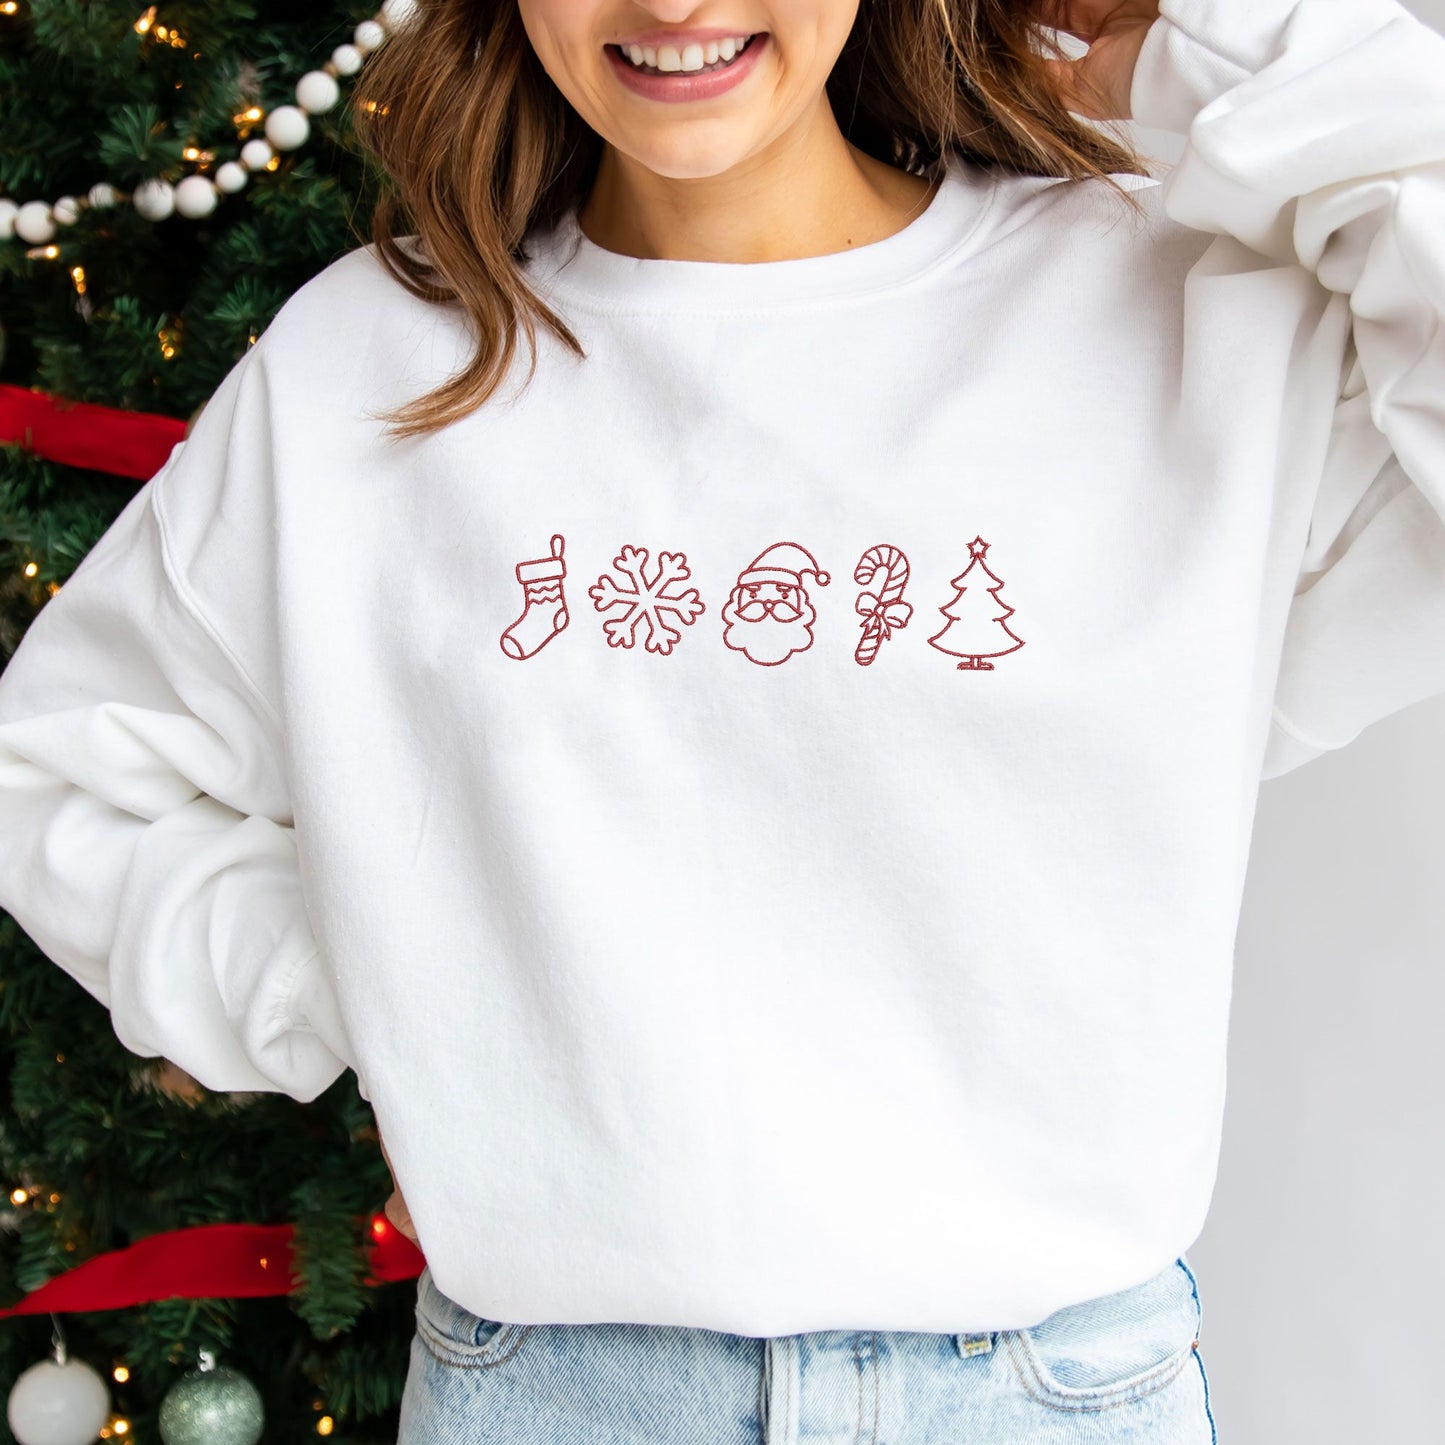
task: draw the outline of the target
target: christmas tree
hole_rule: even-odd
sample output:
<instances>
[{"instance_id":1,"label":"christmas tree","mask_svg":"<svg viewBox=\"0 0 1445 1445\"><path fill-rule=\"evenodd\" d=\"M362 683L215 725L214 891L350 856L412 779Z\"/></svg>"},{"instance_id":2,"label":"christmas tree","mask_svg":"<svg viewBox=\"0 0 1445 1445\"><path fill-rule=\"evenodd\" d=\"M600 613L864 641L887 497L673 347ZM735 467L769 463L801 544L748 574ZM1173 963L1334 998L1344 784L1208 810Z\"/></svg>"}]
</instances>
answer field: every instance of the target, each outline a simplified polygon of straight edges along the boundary
<instances>
[{"instance_id":1,"label":"christmas tree","mask_svg":"<svg viewBox=\"0 0 1445 1445\"><path fill-rule=\"evenodd\" d=\"M987 567L984 557L990 544L977 536L970 544L970 562L963 572L950 580L956 594L949 604L939 609L948 620L941 630L927 640L939 650L964 659L957 665L961 670L992 670L993 664L985 660L1011 652L1025 644L1009 628L1006 620L1015 611L998 596L1005 583Z\"/></svg>"},{"instance_id":2,"label":"christmas tree","mask_svg":"<svg viewBox=\"0 0 1445 1445\"><path fill-rule=\"evenodd\" d=\"M363 61L407 7L325 0L179 0L173 4L95 4L93 0L0 0L0 661L8 659L20 637L286 299L328 263L364 241L378 181L351 136L349 117L365 78ZM97 1438L161 1441L162 1402L205 1353L252 1382L265 1415L263 1441L393 1441L413 1324L414 1280L368 1281L368 1247L389 1228L379 1212L391 1185L370 1112L350 1072L310 1105L279 1094L213 1095L169 1063L127 1053L101 1004L38 950L12 917L0 913L0 1138L2 1307L90 1260L197 1225L290 1226L294 1290L246 1297L170 1297L128 1307L14 1315L0 1323L0 1398L52 1350L52 1324L58 1324L69 1360L94 1367L109 1393ZM257 1439L256 1432L184 1427L170 1420L166 1441Z\"/></svg>"}]
</instances>

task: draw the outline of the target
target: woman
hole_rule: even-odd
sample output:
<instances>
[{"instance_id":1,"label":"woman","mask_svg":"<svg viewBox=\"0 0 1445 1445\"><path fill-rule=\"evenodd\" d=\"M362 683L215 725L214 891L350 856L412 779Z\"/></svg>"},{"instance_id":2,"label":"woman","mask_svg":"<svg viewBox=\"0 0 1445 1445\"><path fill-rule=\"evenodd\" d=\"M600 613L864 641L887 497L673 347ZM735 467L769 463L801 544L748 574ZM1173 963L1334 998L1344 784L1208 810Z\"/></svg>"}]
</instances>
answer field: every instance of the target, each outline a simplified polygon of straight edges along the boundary
<instances>
[{"instance_id":1,"label":"woman","mask_svg":"<svg viewBox=\"0 0 1445 1445\"><path fill-rule=\"evenodd\" d=\"M1204 1221L1217 1163L1233 938L1258 782L1350 740L1375 719L1445 688L1445 43L1391 0L1075 0L1036 10L984 0L779 0L726 4L437 0L407 20L363 76L359 122L394 187L365 246L304 286L216 393L193 432L36 620L0 684L2 904L110 1007L129 1046L170 1056L209 1086L317 1095L351 1065L375 1111L398 1188L388 1209L424 1249L402 1442L1213 1442L1190 1246ZM1159 183L1095 122L1127 116L1185 137L1181 162Z\"/></svg>"}]
</instances>

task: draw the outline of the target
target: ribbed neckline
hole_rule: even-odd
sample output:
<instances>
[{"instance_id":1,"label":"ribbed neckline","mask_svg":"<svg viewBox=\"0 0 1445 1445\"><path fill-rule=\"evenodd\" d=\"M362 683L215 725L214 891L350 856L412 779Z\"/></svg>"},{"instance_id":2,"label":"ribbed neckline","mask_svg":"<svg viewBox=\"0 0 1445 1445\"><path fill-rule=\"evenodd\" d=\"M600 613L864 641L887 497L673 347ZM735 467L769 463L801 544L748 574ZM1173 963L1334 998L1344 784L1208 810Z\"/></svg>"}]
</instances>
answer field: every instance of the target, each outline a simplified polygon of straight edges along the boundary
<instances>
[{"instance_id":1,"label":"ribbed neckline","mask_svg":"<svg viewBox=\"0 0 1445 1445\"><path fill-rule=\"evenodd\" d=\"M865 294L909 281L972 242L996 190L994 173L950 153L942 181L928 205L892 236L851 249L817 256L758 263L635 258L600 247L583 233L573 207L552 227L535 231L528 238L529 270L539 288L592 309L626 311L733 311L784 306L824 299Z\"/></svg>"}]
</instances>

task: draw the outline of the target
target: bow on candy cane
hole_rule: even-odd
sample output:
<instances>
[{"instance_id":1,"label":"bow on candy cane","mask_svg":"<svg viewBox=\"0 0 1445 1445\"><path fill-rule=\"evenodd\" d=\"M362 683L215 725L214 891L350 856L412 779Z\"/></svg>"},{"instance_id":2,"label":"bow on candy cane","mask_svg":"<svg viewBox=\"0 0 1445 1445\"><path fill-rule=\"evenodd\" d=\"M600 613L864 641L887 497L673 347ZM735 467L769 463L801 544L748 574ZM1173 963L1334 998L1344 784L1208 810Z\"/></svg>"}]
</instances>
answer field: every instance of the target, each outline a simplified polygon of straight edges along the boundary
<instances>
[{"instance_id":1,"label":"bow on candy cane","mask_svg":"<svg viewBox=\"0 0 1445 1445\"><path fill-rule=\"evenodd\" d=\"M866 630L878 631L885 640L890 637L893 627L901 628L908 622L913 610L912 604L900 599L883 603L877 594L865 590L858 597L855 605L857 612L865 618L863 625Z\"/></svg>"}]
</instances>

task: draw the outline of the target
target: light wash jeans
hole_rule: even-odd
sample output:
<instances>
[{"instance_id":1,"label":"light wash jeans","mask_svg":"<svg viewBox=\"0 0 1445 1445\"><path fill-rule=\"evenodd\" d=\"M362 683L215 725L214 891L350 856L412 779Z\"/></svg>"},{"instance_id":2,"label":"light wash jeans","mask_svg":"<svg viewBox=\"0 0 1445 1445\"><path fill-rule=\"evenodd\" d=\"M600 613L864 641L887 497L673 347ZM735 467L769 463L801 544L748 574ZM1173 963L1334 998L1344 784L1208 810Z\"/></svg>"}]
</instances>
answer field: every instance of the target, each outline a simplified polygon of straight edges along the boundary
<instances>
[{"instance_id":1,"label":"light wash jeans","mask_svg":"<svg viewBox=\"0 0 1445 1445\"><path fill-rule=\"evenodd\" d=\"M760 1338L683 1327L609 1323L516 1325L479 1318L440 1293L425 1269L418 1281L415 1334L401 1407L399 1445L876 1445L1217 1445L1199 1342L1201 1311L1195 1276L1183 1256L1150 1279L1130 1288L1063 1308L1032 1327L970 1334L837 1330Z\"/></svg>"}]
</instances>

